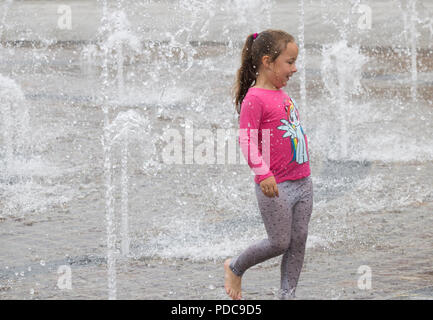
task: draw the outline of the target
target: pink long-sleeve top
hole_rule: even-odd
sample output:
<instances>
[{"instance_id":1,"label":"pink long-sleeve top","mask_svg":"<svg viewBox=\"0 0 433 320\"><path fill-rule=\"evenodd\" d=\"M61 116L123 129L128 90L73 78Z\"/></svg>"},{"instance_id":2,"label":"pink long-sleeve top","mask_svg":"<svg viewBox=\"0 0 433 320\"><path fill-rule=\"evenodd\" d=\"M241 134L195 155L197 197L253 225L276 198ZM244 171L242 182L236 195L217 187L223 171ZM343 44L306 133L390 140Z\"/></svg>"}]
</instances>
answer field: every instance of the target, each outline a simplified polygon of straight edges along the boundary
<instances>
[{"instance_id":1,"label":"pink long-sleeve top","mask_svg":"<svg viewBox=\"0 0 433 320\"><path fill-rule=\"evenodd\" d=\"M254 180L258 185L263 180L273 175L277 184L287 180L297 180L310 175L309 157L307 137L301 126L298 108L295 101L288 96L282 89L274 90L251 87L242 102L239 123L239 141L242 152L249 166L255 174Z\"/></svg>"}]
</instances>

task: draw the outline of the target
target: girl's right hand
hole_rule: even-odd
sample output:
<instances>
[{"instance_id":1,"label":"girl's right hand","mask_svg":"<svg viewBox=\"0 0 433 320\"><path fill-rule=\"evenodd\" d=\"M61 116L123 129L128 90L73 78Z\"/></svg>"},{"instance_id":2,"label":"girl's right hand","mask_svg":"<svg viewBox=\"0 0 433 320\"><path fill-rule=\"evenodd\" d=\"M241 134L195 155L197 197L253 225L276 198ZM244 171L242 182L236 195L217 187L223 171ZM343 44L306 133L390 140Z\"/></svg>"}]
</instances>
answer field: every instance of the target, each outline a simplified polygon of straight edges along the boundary
<instances>
[{"instance_id":1,"label":"girl's right hand","mask_svg":"<svg viewBox=\"0 0 433 320\"><path fill-rule=\"evenodd\" d=\"M271 176L261 181L260 184L261 189L266 196L271 197L275 197L275 196L279 197L278 188L274 176Z\"/></svg>"}]
</instances>

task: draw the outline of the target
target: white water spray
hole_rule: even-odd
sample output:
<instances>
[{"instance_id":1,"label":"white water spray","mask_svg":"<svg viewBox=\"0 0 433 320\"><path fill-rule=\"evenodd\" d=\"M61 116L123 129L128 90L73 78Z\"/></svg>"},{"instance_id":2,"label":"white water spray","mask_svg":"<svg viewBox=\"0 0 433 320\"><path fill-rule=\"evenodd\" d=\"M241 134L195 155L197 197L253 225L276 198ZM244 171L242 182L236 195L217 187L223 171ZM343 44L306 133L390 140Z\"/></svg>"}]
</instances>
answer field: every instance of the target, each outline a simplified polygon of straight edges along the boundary
<instances>
[{"instance_id":1,"label":"white water spray","mask_svg":"<svg viewBox=\"0 0 433 320\"><path fill-rule=\"evenodd\" d=\"M7 77L0 75L0 111L2 124L3 144L3 149L4 159L6 167L11 164L15 157L22 157L29 153L31 148L30 143L29 116L28 105L20 86L13 80Z\"/></svg>"},{"instance_id":2,"label":"white water spray","mask_svg":"<svg viewBox=\"0 0 433 320\"><path fill-rule=\"evenodd\" d=\"M362 67L367 61L366 57L360 54L358 46L349 47L346 40L342 40L334 44L323 47L322 54L322 61L321 70L323 82L331 97L332 104L337 107L337 111L340 127L340 131L338 135L340 144L340 153L339 158L346 158L348 154L347 145L348 147L347 125L346 108L350 107L350 96L359 92L361 87L360 83Z\"/></svg>"},{"instance_id":3,"label":"white water spray","mask_svg":"<svg viewBox=\"0 0 433 320\"><path fill-rule=\"evenodd\" d=\"M121 236L121 254L126 257L129 255L130 247L130 243L128 217L128 187L129 183L128 170L128 143L136 139L142 145L149 141L149 133L147 130L150 126L150 122L136 111L129 110L124 112L120 112L110 125L108 129L110 133L111 145L120 144L121 148L121 226L120 230Z\"/></svg>"},{"instance_id":4,"label":"white water spray","mask_svg":"<svg viewBox=\"0 0 433 320\"><path fill-rule=\"evenodd\" d=\"M102 142L104 153L104 168L105 186L106 190L105 195L105 211L107 239L107 261L108 283L108 299L113 300L117 299L116 266L116 255L117 253L115 247L116 239L114 221L114 202L112 186L111 161L110 154L111 154L110 133L108 129L109 127L109 110L107 104L108 72L108 50L107 46L102 46L103 54L103 61L101 78L102 84L101 93L102 91L102 108L104 121ZM104 34L107 28L107 17L108 13L106 0L103 0L103 15L100 30L100 34Z\"/></svg>"},{"instance_id":5,"label":"white water spray","mask_svg":"<svg viewBox=\"0 0 433 320\"><path fill-rule=\"evenodd\" d=\"M299 46L300 68L300 87L301 105L304 109L306 106L306 80L305 59L306 59L305 44L304 38L305 34L304 30L305 28L305 23L304 18L305 14L304 9L304 0L299 0L299 11L300 15L299 34Z\"/></svg>"},{"instance_id":6,"label":"white water spray","mask_svg":"<svg viewBox=\"0 0 433 320\"><path fill-rule=\"evenodd\" d=\"M417 32L416 28L417 18L416 4L416 0L411 0L409 4L410 18L410 37L411 59L411 96L413 101L416 102L417 98L417 81L418 77L417 70Z\"/></svg>"},{"instance_id":7,"label":"white water spray","mask_svg":"<svg viewBox=\"0 0 433 320\"><path fill-rule=\"evenodd\" d=\"M117 253L115 248L116 238L114 220L114 204L111 168L111 157L110 159L111 150L110 139L108 127L109 126L108 119L108 110L106 106L103 106L104 120L103 149L104 147L104 169L106 192L105 196L106 204L106 214L107 236L107 256L108 280L109 300L115 300L117 297L116 274L116 257Z\"/></svg>"},{"instance_id":8,"label":"white water spray","mask_svg":"<svg viewBox=\"0 0 433 320\"><path fill-rule=\"evenodd\" d=\"M119 100L125 96L124 73L124 66L126 55L125 51L130 50L134 53L141 53L141 43L138 37L130 31L131 26L124 11L117 11L108 16L109 29L108 30L109 34L107 39L103 45L109 56L115 56L115 64L117 65L116 76Z\"/></svg>"},{"instance_id":9,"label":"white water spray","mask_svg":"<svg viewBox=\"0 0 433 320\"><path fill-rule=\"evenodd\" d=\"M417 40L419 33L417 30L417 23L421 22L418 16L416 8L417 4L417 0L401 0L398 2L398 6L401 12L402 16L404 31L403 29L403 34L408 44L407 49L408 53L410 56L410 64L411 84L410 91L412 100L415 102L417 101L417 83L418 79L417 62Z\"/></svg>"},{"instance_id":10,"label":"white water spray","mask_svg":"<svg viewBox=\"0 0 433 320\"><path fill-rule=\"evenodd\" d=\"M13 0L6 0L3 5L2 10L2 14L0 22L0 41L4 41L3 37L5 29L5 23L6 19L9 9L13 2Z\"/></svg>"}]
</instances>

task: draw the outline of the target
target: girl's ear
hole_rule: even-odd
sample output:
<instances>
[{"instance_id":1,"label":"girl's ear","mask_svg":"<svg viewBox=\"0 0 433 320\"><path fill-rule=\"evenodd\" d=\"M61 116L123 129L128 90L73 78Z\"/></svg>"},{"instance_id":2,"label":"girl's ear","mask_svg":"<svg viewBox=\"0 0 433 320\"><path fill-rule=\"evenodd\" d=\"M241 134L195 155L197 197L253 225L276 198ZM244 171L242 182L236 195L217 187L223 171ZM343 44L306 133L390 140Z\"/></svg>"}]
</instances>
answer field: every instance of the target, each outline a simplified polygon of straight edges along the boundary
<instances>
[{"instance_id":1,"label":"girl's ear","mask_svg":"<svg viewBox=\"0 0 433 320\"><path fill-rule=\"evenodd\" d=\"M270 66L270 57L266 55L262 57L262 64L267 68L271 67Z\"/></svg>"}]
</instances>

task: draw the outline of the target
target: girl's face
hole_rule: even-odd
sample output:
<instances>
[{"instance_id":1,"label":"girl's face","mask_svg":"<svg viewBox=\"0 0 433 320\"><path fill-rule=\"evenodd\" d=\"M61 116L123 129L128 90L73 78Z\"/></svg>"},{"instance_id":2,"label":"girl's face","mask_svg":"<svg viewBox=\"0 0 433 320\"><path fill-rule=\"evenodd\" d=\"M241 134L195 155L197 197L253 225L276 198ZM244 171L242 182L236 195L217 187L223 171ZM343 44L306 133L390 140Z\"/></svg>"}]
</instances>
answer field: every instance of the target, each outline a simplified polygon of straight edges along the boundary
<instances>
[{"instance_id":1,"label":"girl's face","mask_svg":"<svg viewBox=\"0 0 433 320\"><path fill-rule=\"evenodd\" d=\"M274 62L269 63L269 68L270 72L268 74L270 82L278 89L287 85L287 82L290 78L297 70L295 63L298 55L298 48L296 43L292 42L287 44L286 48L284 49Z\"/></svg>"}]
</instances>

